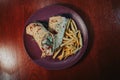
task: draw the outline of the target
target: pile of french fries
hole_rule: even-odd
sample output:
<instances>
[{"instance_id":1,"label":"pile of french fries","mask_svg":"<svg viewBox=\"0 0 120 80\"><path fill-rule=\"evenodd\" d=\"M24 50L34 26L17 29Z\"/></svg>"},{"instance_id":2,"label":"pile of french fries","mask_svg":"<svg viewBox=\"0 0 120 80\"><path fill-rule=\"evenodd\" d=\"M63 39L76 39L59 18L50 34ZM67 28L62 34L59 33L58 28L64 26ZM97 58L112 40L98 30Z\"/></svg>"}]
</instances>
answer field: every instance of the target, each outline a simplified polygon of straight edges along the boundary
<instances>
[{"instance_id":1,"label":"pile of french fries","mask_svg":"<svg viewBox=\"0 0 120 80\"><path fill-rule=\"evenodd\" d=\"M64 35L62 43L58 49L59 50L56 50L53 56L53 59L58 58L60 60L66 59L67 58L72 55L76 54L77 51L81 49L83 44L82 43L82 39L81 35L80 30L77 29L77 26L74 20L73 19L69 19L67 23L66 29Z\"/></svg>"}]
</instances>

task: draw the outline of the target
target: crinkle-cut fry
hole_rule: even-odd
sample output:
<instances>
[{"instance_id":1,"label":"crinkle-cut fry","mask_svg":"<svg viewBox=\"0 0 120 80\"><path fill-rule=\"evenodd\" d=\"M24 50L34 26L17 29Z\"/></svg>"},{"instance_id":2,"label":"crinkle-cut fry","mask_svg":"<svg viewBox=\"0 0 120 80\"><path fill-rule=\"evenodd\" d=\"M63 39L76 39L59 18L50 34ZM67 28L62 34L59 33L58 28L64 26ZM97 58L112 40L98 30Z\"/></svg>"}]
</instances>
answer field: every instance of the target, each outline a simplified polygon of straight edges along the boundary
<instances>
[{"instance_id":1,"label":"crinkle-cut fry","mask_svg":"<svg viewBox=\"0 0 120 80\"><path fill-rule=\"evenodd\" d=\"M57 58L56 57L62 49L62 47L60 47L54 54L53 59Z\"/></svg>"},{"instance_id":2,"label":"crinkle-cut fry","mask_svg":"<svg viewBox=\"0 0 120 80\"><path fill-rule=\"evenodd\" d=\"M59 56L58 57L59 60L62 60L63 59L65 54L64 49L63 47L62 52L63 53Z\"/></svg>"},{"instance_id":3,"label":"crinkle-cut fry","mask_svg":"<svg viewBox=\"0 0 120 80\"><path fill-rule=\"evenodd\" d=\"M73 25L75 29L76 30L77 30L77 26L74 20L72 18L71 23L73 23Z\"/></svg>"}]
</instances>

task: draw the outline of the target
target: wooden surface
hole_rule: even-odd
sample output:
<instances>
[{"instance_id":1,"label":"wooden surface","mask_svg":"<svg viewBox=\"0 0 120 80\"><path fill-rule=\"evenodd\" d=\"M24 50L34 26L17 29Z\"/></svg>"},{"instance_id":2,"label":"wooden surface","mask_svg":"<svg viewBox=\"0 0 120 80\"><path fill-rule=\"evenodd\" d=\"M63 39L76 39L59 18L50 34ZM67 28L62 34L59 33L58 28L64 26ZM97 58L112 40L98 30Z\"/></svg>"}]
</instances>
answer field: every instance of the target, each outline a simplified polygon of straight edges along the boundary
<instances>
[{"instance_id":1,"label":"wooden surface","mask_svg":"<svg viewBox=\"0 0 120 80\"><path fill-rule=\"evenodd\" d=\"M118 0L0 0L0 80L119 80L120 78L120 25L120 1ZM47 70L35 64L29 57L24 47L23 40L23 35L24 25L28 18L36 11L48 5L52 5L53 4L62 4L72 8L73 10L77 11L83 19L87 26L89 33L89 43L88 48L84 56L83 57L77 64L70 68L62 70Z\"/></svg>"}]
</instances>

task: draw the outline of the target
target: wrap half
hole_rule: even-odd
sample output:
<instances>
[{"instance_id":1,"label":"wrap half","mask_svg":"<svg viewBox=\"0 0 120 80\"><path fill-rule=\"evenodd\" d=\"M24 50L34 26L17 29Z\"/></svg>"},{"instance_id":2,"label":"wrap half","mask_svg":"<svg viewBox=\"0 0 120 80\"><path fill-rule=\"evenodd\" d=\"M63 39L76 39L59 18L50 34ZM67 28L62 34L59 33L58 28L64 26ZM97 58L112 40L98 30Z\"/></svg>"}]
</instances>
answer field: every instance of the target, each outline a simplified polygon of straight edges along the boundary
<instances>
[{"instance_id":1,"label":"wrap half","mask_svg":"<svg viewBox=\"0 0 120 80\"><path fill-rule=\"evenodd\" d=\"M60 44L61 45L64 35L64 34L66 27L68 19L64 18L66 17L58 16L52 16L54 17L50 17L49 22L49 29L54 35L55 42L54 43L54 47L55 49L59 48Z\"/></svg>"},{"instance_id":2,"label":"wrap half","mask_svg":"<svg viewBox=\"0 0 120 80\"><path fill-rule=\"evenodd\" d=\"M26 33L34 38L40 49L41 49L42 53L41 57L44 57L53 55L54 50L53 46L54 38L52 34L53 33L51 33L40 23L30 23L26 28Z\"/></svg>"}]
</instances>

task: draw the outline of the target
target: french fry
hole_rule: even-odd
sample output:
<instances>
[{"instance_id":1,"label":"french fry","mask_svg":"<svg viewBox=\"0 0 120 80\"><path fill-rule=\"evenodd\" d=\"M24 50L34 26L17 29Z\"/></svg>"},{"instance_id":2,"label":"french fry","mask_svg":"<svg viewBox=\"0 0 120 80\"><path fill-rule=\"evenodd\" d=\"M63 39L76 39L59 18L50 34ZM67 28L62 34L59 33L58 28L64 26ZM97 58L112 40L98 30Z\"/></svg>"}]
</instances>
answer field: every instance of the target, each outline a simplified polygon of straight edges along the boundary
<instances>
[{"instance_id":1,"label":"french fry","mask_svg":"<svg viewBox=\"0 0 120 80\"><path fill-rule=\"evenodd\" d=\"M78 48L80 44L79 42L78 33L79 31L77 29L76 37L77 35L76 44L77 49Z\"/></svg>"},{"instance_id":2,"label":"french fry","mask_svg":"<svg viewBox=\"0 0 120 80\"><path fill-rule=\"evenodd\" d=\"M60 47L62 47L67 44L71 42L72 40L72 39L60 45Z\"/></svg>"},{"instance_id":3,"label":"french fry","mask_svg":"<svg viewBox=\"0 0 120 80\"><path fill-rule=\"evenodd\" d=\"M56 57L60 52L61 50L62 53L57 57L60 61L61 60L65 59L72 55L76 54L77 51L81 49L83 45L82 42L82 37L80 32L81 31L77 29L77 26L74 20L73 19L69 19L67 23L67 24L64 36L62 44L60 45L60 49L55 52L53 58L54 60Z\"/></svg>"},{"instance_id":4,"label":"french fry","mask_svg":"<svg viewBox=\"0 0 120 80\"><path fill-rule=\"evenodd\" d=\"M72 18L71 22L72 22L75 29L76 31L77 29L77 27L75 22Z\"/></svg>"},{"instance_id":5,"label":"french fry","mask_svg":"<svg viewBox=\"0 0 120 80\"><path fill-rule=\"evenodd\" d=\"M81 49L82 45L82 38L79 30L78 34L79 42L80 45L79 45Z\"/></svg>"},{"instance_id":6,"label":"french fry","mask_svg":"<svg viewBox=\"0 0 120 80\"><path fill-rule=\"evenodd\" d=\"M64 46L68 49L71 49L71 46L68 45Z\"/></svg>"},{"instance_id":7,"label":"french fry","mask_svg":"<svg viewBox=\"0 0 120 80\"><path fill-rule=\"evenodd\" d=\"M66 31L70 33L71 29L70 28Z\"/></svg>"},{"instance_id":8,"label":"french fry","mask_svg":"<svg viewBox=\"0 0 120 80\"><path fill-rule=\"evenodd\" d=\"M69 19L67 23L66 29L68 29L71 22L71 19Z\"/></svg>"},{"instance_id":9,"label":"french fry","mask_svg":"<svg viewBox=\"0 0 120 80\"><path fill-rule=\"evenodd\" d=\"M64 53L64 49L63 47L62 53L59 57L58 55L58 59L61 60L63 59L65 54Z\"/></svg>"},{"instance_id":10,"label":"french fry","mask_svg":"<svg viewBox=\"0 0 120 80\"><path fill-rule=\"evenodd\" d=\"M74 33L76 31L74 27L72 21L71 23L71 29Z\"/></svg>"},{"instance_id":11,"label":"french fry","mask_svg":"<svg viewBox=\"0 0 120 80\"><path fill-rule=\"evenodd\" d=\"M63 38L63 40L67 41L71 39L68 38Z\"/></svg>"},{"instance_id":12,"label":"french fry","mask_svg":"<svg viewBox=\"0 0 120 80\"><path fill-rule=\"evenodd\" d=\"M72 39L74 39L74 37L70 34L67 32L65 34Z\"/></svg>"},{"instance_id":13,"label":"french fry","mask_svg":"<svg viewBox=\"0 0 120 80\"><path fill-rule=\"evenodd\" d=\"M71 53L76 54L76 52L81 48L78 48L76 49Z\"/></svg>"},{"instance_id":14,"label":"french fry","mask_svg":"<svg viewBox=\"0 0 120 80\"><path fill-rule=\"evenodd\" d=\"M77 43L76 47L78 48L80 44L79 42L79 38L77 38L76 45Z\"/></svg>"},{"instance_id":15,"label":"french fry","mask_svg":"<svg viewBox=\"0 0 120 80\"><path fill-rule=\"evenodd\" d=\"M65 59L70 56L70 50L67 50L65 54L64 60Z\"/></svg>"},{"instance_id":16,"label":"french fry","mask_svg":"<svg viewBox=\"0 0 120 80\"><path fill-rule=\"evenodd\" d=\"M77 38L76 33L78 32L74 32L71 30L69 30L69 32L76 40Z\"/></svg>"},{"instance_id":17,"label":"french fry","mask_svg":"<svg viewBox=\"0 0 120 80\"><path fill-rule=\"evenodd\" d=\"M71 30L69 30L69 33L73 34L75 33Z\"/></svg>"},{"instance_id":18,"label":"french fry","mask_svg":"<svg viewBox=\"0 0 120 80\"><path fill-rule=\"evenodd\" d=\"M62 49L61 46L54 54L53 59L57 58L56 57Z\"/></svg>"}]
</instances>

